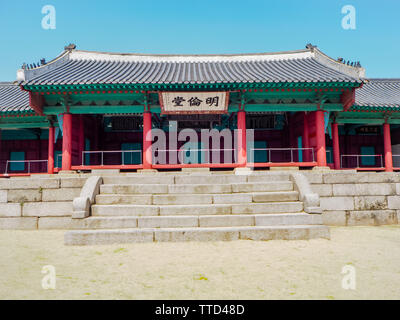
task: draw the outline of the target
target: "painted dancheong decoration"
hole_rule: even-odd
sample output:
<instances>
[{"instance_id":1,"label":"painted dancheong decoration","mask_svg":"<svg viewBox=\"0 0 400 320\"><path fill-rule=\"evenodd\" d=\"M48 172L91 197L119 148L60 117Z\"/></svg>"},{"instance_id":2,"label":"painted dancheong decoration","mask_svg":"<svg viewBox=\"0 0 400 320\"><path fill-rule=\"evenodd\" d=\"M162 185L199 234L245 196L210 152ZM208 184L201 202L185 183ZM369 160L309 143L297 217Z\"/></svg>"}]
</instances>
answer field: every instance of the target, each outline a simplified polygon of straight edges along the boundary
<instances>
[{"instance_id":1,"label":"painted dancheong decoration","mask_svg":"<svg viewBox=\"0 0 400 320\"><path fill-rule=\"evenodd\" d=\"M343 58L332 59L313 45L308 44L305 49L286 52L226 55L155 55L94 52L78 50L74 44L67 46L57 58L30 66L24 62L14 83L0 83L0 171L2 175L23 175L41 172L55 173L61 170L90 170L98 168L111 168L131 170L144 169L177 169L187 167L204 167L217 168L291 166L309 168L317 166L335 169L355 168L359 170L389 171L400 170L400 79L366 79L364 67L358 62L348 63ZM232 147L224 145L227 135L215 143L202 141L201 136L206 130L223 135L231 132ZM154 147L153 142L163 135L167 142L164 150ZM154 158L160 152L166 152L166 163L155 163ZM220 154L220 163L209 161L212 152ZM231 152L234 161L224 162L227 152ZM180 154L182 161L168 161Z\"/></svg>"}]
</instances>

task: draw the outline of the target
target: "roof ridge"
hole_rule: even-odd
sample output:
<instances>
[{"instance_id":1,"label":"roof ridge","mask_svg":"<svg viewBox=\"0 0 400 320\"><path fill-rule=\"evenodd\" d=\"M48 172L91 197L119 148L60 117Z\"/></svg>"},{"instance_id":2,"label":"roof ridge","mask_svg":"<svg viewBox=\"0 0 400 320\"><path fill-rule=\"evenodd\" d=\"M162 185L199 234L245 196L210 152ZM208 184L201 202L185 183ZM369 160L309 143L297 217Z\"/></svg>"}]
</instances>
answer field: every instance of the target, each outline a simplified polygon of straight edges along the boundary
<instances>
[{"instance_id":1,"label":"roof ridge","mask_svg":"<svg viewBox=\"0 0 400 320\"><path fill-rule=\"evenodd\" d=\"M70 52L92 53L97 54L112 55L131 56L138 56L161 57L216 57L221 56L225 57L244 56L260 56L269 55L290 54L294 54L299 53L310 52L310 49L291 50L285 51L269 52L247 53L228 53L206 54L155 54L149 53L127 52L109 52L105 51L83 50L77 50L75 49Z\"/></svg>"}]
</instances>

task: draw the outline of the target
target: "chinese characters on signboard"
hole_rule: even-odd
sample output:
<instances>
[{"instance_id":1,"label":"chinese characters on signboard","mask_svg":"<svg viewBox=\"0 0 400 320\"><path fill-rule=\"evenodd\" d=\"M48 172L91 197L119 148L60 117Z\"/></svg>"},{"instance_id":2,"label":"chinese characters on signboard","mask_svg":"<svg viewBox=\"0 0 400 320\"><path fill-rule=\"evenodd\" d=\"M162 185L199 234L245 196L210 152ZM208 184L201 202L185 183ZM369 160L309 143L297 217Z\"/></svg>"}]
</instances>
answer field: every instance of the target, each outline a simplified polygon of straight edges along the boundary
<instances>
[{"instance_id":1,"label":"chinese characters on signboard","mask_svg":"<svg viewBox=\"0 0 400 320\"><path fill-rule=\"evenodd\" d=\"M160 102L163 114L176 114L199 113L226 113L229 99L227 92L162 92L160 95Z\"/></svg>"}]
</instances>

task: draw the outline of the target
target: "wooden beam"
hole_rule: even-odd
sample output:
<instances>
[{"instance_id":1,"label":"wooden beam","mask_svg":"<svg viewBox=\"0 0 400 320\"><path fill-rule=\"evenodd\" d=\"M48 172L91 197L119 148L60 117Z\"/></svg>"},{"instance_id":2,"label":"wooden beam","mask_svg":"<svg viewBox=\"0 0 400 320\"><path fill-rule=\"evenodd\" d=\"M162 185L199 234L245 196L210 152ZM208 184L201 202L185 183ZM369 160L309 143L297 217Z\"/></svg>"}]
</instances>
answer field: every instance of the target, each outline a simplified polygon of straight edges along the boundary
<instances>
[{"instance_id":1,"label":"wooden beam","mask_svg":"<svg viewBox=\"0 0 400 320\"><path fill-rule=\"evenodd\" d=\"M44 100L43 96L38 93L34 92L29 92L29 104L30 106L35 112L41 116L43 116L43 110Z\"/></svg>"},{"instance_id":2,"label":"wooden beam","mask_svg":"<svg viewBox=\"0 0 400 320\"><path fill-rule=\"evenodd\" d=\"M355 104L355 89L353 88L349 90L346 90L341 96L341 102L343 105L344 112L345 111L346 111Z\"/></svg>"}]
</instances>

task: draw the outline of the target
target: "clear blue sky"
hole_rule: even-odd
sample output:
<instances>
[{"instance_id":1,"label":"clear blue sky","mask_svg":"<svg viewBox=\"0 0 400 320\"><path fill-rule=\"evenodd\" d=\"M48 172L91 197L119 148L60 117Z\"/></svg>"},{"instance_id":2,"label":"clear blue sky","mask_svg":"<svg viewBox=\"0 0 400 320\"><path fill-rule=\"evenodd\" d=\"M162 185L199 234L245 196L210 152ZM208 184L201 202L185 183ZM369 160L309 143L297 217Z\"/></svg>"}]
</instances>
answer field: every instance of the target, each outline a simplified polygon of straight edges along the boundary
<instances>
[{"instance_id":1,"label":"clear blue sky","mask_svg":"<svg viewBox=\"0 0 400 320\"><path fill-rule=\"evenodd\" d=\"M320 49L333 58L342 57L360 62L366 68L368 77L400 77L400 0L344 0L183 0L106 0L26 0L22 1L0 0L0 81L15 80L17 70L24 63L38 62L42 56L49 60L57 56L68 43L75 43L79 49L86 50L151 53L238 53L280 51L302 49L308 41L317 45ZM341 7L351 4L356 8L356 30L344 30L341 25L342 16ZM56 10L56 30L44 30L40 24L44 15L41 12L43 5L53 5Z\"/></svg>"}]
</instances>

